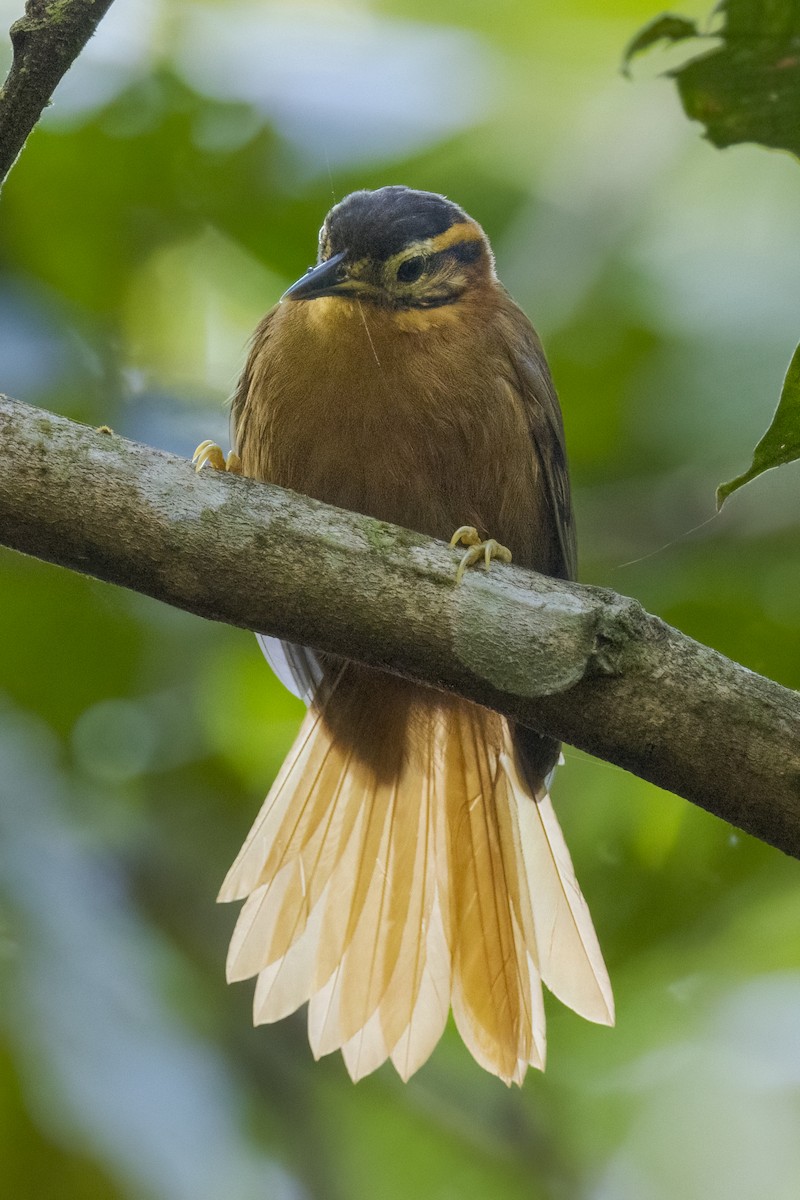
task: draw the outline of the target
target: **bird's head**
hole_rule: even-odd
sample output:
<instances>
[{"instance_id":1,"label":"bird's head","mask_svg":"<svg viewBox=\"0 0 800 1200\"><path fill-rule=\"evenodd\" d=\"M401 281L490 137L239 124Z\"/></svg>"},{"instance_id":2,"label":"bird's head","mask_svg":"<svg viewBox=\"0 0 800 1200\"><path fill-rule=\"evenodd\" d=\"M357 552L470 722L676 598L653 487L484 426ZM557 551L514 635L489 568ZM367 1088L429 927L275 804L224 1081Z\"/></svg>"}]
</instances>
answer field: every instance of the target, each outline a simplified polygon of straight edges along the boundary
<instances>
[{"instance_id":1,"label":"bird's head","mask_svg":"<svg viewBox=\"0 0 800 1200\"><path fill-rule=\"evenodd\" d=\"M329 295L368 302L391 310L428 309L455 303L473 289L494 280L494 261L489 243L480 226L455 204L439 194L417 191L401 186L387 186L375 191L355 191L330 210L320 231L318 262L282 296L284 300L305 301Z\"/></svg>"}]
</instances>

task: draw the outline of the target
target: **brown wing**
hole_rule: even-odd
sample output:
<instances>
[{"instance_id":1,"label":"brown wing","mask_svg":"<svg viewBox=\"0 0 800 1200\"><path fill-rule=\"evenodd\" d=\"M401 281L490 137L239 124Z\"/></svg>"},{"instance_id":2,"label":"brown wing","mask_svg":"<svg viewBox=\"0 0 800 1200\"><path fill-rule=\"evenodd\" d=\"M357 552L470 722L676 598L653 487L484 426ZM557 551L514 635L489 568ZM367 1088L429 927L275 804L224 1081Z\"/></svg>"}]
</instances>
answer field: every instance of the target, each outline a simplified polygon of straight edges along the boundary
<instances>
[{"instance_id":1,"label":"brown wing","mask_svg":"<svg viewBox=\"0 0 800 1200\"><path fill-rule=\"evenodd\" d=\"M261 436L262 422L254 418L253 405L259 405L259 396L255 393L265 386L264 367L269 358L265 353L276 306L265 315L254 332L247 360L230 403L230 439L232 448L240 455L246 473L257 474L253 467L266 458L252 441ZM310 649L258 632L256 636L264 655L273 671L285 687L309 705L318 694L323 681L323 671L318 657Z\"/></svg>"},{"instance_id":2,"label":"brown wing","mask_svg":"<svg viewBox=\"0 0 800 1200\"><path fill-rule=\"evenodd\" d=\"M261 365L264 360L264 350L269 338L270 327L278 306L276 305L263 317L252 336L248 356L236 389L230 400L230 436L231 446L242 459L255 460L260 456L247 454L245 448L249 436L256 436L250 417L252 413L254 379L257 361ZM246 469L249 464L245 461L245 473L254 474Z\"/></svg>"},{"instance_id":3,"label":"brown wing","mask_svg":"<svg viewBox=\"0 0 800 1200\"><path fill-rule=\"evenodd\" d=\"M560 578L575 579L577 571L576 537L561 410L553 382L540 340L526 317L513 301L509 301L507 312L511 320L512 334L508 349L518 383L519 394L527 416L531 439L542 475L543 488L551 520L553 541L548 573Z\"/></svg>"},{"instance_id":4,"label":"brown wing","mask_svg":"<svg viewBox=\"0 0 800 1200\"><path fill-rule=\"evenodd\" d=\"M551 541L548 573L559 578L575 579L577 571L576 536L561 409L540 340L522 311L510 299L507 311L510 318L512 334L508 345L520 396L527 418L533 449L540 468L546 507L550 520ZM549 777L559 758L561 744L528 728L516 725L513 733L515 749L523 772L534 795L538 795L543 785L549 787Z\"/></svg>"}]
</instances>

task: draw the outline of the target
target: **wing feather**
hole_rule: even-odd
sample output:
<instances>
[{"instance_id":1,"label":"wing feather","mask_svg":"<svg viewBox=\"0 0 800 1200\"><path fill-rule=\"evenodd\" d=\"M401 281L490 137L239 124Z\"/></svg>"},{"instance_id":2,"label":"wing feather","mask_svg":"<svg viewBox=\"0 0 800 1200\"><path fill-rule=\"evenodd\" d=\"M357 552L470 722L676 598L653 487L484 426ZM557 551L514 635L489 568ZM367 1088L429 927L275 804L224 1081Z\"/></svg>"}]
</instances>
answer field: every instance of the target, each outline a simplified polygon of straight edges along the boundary
<instances>
[{"instance_id":1,"label":"wing feather","mask_svg":"<svg viewBox=\"0 0 800 1200\"><path fill-rule=\"evenodd\" d=\"M524 313L509 297L504 306L505 321L499 327L505 330L507 367L525 413L533 450L540 470L550 527L551 543L550 562L536 564L539 569L560 578L575 579L577 570L576 537L562 415L556 391L540 340Z\"/></svg>"}]
</instances>

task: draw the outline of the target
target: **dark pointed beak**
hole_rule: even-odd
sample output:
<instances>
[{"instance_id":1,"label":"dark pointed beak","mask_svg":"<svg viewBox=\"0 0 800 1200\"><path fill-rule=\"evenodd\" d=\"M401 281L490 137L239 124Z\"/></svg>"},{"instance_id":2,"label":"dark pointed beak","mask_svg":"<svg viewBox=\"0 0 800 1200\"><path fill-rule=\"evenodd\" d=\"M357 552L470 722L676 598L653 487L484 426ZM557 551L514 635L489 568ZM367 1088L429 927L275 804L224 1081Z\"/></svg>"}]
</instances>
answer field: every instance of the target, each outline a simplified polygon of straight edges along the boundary
<instances>
[{"instance_id":1,"label":"dark pointed beak","mask_svg":"<svg viewBox=\"0 0 800 1200\"><path fill-rule=\"evenodd\" d=\"M306 300L335 294L342 290L342 285L347 279L347 274L343 264L348 251L342 251L316 266L311 268L282 295L281 300Z\"/></svg>"}]
</instances>

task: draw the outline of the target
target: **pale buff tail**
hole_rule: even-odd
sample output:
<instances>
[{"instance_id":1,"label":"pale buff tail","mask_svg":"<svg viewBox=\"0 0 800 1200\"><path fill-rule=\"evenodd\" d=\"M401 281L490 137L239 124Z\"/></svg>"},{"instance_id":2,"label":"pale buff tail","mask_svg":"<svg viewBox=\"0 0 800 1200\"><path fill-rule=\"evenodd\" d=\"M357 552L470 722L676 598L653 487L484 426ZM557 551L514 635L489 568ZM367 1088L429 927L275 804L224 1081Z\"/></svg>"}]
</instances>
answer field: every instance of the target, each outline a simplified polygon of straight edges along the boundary
<instances>
[{"instance_id":1,"label":"pale buff tail","mask_svg":"<svg viewBox=\"0 0 800 1200\"><path fill-rule=\"evenodd\" d=\"M507 1082L521 1083L528 1065L544 1067L546 1038L541 982L584 1018L612 1025L614 999L589 913L547 793L534 800L517 770L508 724L501 717L468 704L427 698L415 708L400 769L387 779L338 741L317 709L312 708L219 895L221 900L245 899L227 957L229 981L257 976L254 1022L275 1022L309 1000L309 1039L316 1058L340 1048L351 1076L356 1081L390 1058L404 1080L424 1063L442 1034L450 1006L462 1037L478 1063Z\"/></svg>"}]
</instances>

